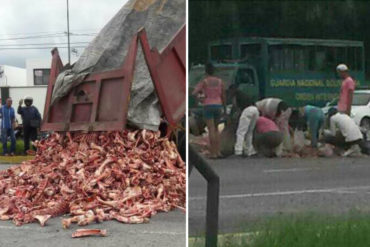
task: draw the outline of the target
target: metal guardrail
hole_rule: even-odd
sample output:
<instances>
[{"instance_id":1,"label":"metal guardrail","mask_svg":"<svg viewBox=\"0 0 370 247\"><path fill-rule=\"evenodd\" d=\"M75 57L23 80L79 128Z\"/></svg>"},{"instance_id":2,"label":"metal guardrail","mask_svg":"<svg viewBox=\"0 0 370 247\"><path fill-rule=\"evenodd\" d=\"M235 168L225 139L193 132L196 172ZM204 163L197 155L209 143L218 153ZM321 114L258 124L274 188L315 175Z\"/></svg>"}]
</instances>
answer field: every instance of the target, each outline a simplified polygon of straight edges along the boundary
<instances>
[{"instance_id":1,"label":"metal guardrail","mask_svg":"<svg viewBox=\"0 0 370 247\"><path fill-rule=\"evenodd\" d=\"M217 247L218 227L218 222L219 200L219 187L220 181L219 177L206 161L199 155L191 145L189 145L189 160L188 164L190 164L189 169L189 176L194 166L207 181L207 197L206 220L206 247Z\"/></svg>"}]
</instances>

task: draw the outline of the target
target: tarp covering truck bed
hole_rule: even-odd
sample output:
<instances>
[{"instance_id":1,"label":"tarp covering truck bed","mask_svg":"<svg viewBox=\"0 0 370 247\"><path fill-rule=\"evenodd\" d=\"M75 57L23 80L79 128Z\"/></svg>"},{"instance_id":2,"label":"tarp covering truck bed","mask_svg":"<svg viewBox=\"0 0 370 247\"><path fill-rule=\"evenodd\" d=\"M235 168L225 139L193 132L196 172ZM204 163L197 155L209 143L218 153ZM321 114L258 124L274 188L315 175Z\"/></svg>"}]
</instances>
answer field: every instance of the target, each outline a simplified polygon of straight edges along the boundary
<instances>
[{"instance_id":1,"label":"tarp covering truck bed","mask_svg":"<svg viewBox=\"0 0 370 247\"><path fill-rule=\"evenodd\" d=\"M90 74L94 72L100 72L107 71L121 67L125 58L133 36L141 29L145 28L149 42L153 48L154 47L161 51L169 43L171 39L185 23L185 0L129 0L123 8L117 13L88 46L75 64L58 75L53 92L51 102L54 103L67 94ZM158 100L151 77L140 46L139 46L130 96L130 101L127 118L128 123L140 128L157 130L160 123L161 111Z\"/></svg>"}]
</instances>

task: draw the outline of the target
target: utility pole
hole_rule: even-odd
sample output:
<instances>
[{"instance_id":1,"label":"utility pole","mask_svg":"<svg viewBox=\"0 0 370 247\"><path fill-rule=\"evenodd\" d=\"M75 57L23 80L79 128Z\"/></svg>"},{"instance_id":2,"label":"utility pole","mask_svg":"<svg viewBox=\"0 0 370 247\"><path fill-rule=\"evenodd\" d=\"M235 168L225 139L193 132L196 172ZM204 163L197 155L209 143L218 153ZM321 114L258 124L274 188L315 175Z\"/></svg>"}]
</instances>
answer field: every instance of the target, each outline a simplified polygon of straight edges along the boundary
<instances>
[{"instance_id":1,"label":"utility pole","mask_svg":"<svg viewBox=\"0 0 370 247\"><path fill-rule=\"evenodd\" d=\"M65 0L67 1L67 30L68 46L68 60L69 64L71 64L70 55L70 37L69 22L69 0Z\"/></svg>"}]
</instances>

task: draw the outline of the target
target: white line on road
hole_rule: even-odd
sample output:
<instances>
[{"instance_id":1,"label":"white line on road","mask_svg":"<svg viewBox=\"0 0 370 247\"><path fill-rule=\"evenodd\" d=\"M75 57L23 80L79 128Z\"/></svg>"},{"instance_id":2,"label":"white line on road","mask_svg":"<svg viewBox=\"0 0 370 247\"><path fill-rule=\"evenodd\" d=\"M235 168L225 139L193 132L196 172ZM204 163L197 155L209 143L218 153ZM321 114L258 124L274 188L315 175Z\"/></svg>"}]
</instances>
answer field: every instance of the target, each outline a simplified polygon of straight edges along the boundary
<instances>
[{"instance_id":1,"label":"white line on road","mask_svg":"<svg viewBox=\"0 0 370 247\"><path fill-rule=\"evenodd\" d=\"M301 172L308 171L321 170L324 168L328 168L324 166L322 167L314 167L296 168L278 169L266 169L262 171L265 173L272 173L289 172ZM370 166L366 164L367 165L347 165L346 168L348 168L352 169L357 168L370 167Z\"/></svg>"},{"instance_id":2,"label":"white line on road","mask_svg":"<svg viewBox=\"0 0 370 247\"><path fill-rule=\"evenodd\" d=\"M244 194L226 195L222 195L221 194L220 199L231 199L246 198L256 197L277 196L298 195L302 194L323 193L337 193L341 194L354 193L353 190L363 190L370 189L370 186L356 186L354 187L343 187L323 189L300 190L292 191L280 191L274 192L252 193ZM206 197L190 197L189 200L201 200L206 199Z\"/></svg>"},{"instance_id":3,"label":"white line on road","mask_svg":"<svg viewBox=\"0 0 370 247\"><path fill-rule=\"evenodd\" d=\"M293 168L289 169L271 169L263 170L264 173L271 173L288 172L296 172L305 171L318 170L321 168Z\"/></svg>"}]
</instances>

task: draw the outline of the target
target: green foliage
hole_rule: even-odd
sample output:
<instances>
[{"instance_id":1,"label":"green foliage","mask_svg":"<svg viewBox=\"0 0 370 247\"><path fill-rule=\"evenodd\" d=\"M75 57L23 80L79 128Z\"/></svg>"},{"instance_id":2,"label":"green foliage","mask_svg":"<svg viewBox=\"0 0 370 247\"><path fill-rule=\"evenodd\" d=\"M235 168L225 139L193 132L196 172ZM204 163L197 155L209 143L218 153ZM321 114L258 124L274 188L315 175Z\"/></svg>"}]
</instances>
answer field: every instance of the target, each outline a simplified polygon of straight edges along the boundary
<instances>
[{"instance_id":1,"label":"green foliage","mask_svg":"<svg viewBox=\"0 0 370 247\"><path fill-rule=\"evenodd\" d=\"M341 218L336 218L321 216L304 216L304 217L277 219L270 221L249 245L240 245L244 246L263 247L268 246L272 247L274 246L315 247L340 247L349 246L353 247L370 246L370 216L351 216L345 219Z\"/></svg>"},{"instance_id":2,"label":"green foliage","mask_svg":"<svg viewBox=\"0 0 370 247\"><path fill-rule=\"evenodd\" d=\"M239 247L350 247L359 247L370 246L370 215L351 214L345 217L339 217L319 215L305 215L288 217L282 216L267 220L252 229L246 229L250 234L245 234L240 238L240 234L233 237L229 235L224 238L219 238L219 246L224 247L232 246ZM196 238L190 242L192 247L204 245L203 238Z\"/></svg>"},{"instance_id":3,"label":"green foliage","mask_svg":"<svg viewBox=\"0 0 370 247\"><path fill-rule=\"evenodd\" d=\"M18 155L22 155L24 152L24 144L23 140L17 140L16 143L16 150L15 154ZM3 148L1 143L0 145L0 155L4 154L3 153ZM8 141L8 150L10 150L10 141Z\"/></svg>"},{"instance_id":4,"label":"green foliage","mask_svg":"<svg viewBox=\"0 0 370 247\"><path fill-rule=\"evenodd\" d=\"M366 73L368 78L370 78L370 31L369 27L370 19L370 2L349 0L345 1L226 1L204 1L190 0L189 5L189 59L190 63L204 63L207 58L207 43L212 40L234 37L257 37L309 38L332 39L361 40L365 42Z\"/></svg>"}]
</instances>

